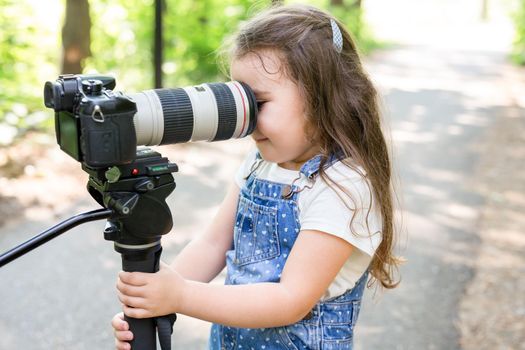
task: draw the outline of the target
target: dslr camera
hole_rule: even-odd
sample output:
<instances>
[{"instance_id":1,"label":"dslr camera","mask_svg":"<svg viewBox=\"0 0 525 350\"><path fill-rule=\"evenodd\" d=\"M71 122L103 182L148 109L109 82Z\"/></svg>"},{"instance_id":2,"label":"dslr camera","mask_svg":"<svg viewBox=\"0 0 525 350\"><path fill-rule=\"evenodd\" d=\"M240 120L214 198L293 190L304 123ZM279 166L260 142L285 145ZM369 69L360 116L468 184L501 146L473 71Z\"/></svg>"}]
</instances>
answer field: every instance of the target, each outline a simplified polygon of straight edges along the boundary
<instances>
[{"instance_id":1,"label":"dslr camera","mask_svg":"<svg viewBox=\"0 0 525 350\"><path fill-rule=\"evenodd\" d=\"M55 82L45 82L44 92L45 106L55 110L55 124L57 141L61 149L75 159L91 168L102 168L127 164L136 158L137 146L161 145L194 141L216 141L243 137L252 133L255 127L257 118L257 104L254 94L247 84L235 81L223 83L207 83L196 86L148 90L129 94L113 91L116 84L114 77L93 75L61 75Z\"/></svg>"}]
</instances>

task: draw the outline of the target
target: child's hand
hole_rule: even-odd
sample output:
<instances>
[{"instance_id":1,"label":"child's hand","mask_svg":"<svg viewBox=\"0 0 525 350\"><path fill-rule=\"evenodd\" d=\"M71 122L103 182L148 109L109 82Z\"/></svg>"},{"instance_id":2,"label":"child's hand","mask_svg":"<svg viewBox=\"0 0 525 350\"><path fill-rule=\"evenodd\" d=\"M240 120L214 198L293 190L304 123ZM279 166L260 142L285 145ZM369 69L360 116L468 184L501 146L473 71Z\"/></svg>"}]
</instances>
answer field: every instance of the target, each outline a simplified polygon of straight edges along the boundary
<instances>
[{"instance_id":1,"label":"child's hand","mask_svg":"<svg viewBox=\"0 0 525 350\"><path fill-rule=\"evenodd\" d=\"M137 318L148 318L170 314L178 311L183 290L186 284L185 280L174 270L168 265L160 261L160 271L153 273L127 272L120 272L117 284L118 296L123 306L123 311L128 317Z\"/></svg>"},{"instance_id":2,"label":"child's hand","mask_svg":"<svg viewBox=\"0 0 525 350\"><path fill-rule=\"evenodd\" d=\"M127 341L133 340L133 335L131 331L129 331L129 327L128 323L124 319L124 314L121 312L114 316L111 323L114 329L116 350L128 350L131 348L129 343Z\"/></svg>"}]
</instances>

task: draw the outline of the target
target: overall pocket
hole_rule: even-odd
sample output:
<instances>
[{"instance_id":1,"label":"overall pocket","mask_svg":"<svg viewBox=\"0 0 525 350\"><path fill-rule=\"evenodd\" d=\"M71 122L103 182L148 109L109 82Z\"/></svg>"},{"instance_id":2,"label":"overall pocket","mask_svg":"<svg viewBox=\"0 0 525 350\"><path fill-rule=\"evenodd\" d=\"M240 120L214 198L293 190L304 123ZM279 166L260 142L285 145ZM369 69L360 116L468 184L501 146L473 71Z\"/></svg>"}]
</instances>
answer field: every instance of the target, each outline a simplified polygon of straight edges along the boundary
<instances>
[{"instance_id":1,"label":"overall pocket","mask_svg":"<svg viewBox=\"0 0 525 350\"><path fill-rule=\"evenodd\" d=\"M322 323L323 324L322 331L322 348L328 350L333 350L352 349L353 343L353 331L357 317L360 301L354 300L355 301L335 302L326 302L323 307L324 309Z\"/></svg>"},{"instance_id":2,"label":"overall pocket","mask_svg":"<svg viewBox=\"0 0 525 350\"><path fill-rule=\"evenodd\" d=\"M235 228L235 264L240 265L262 261L279 256L280 252L279 238L277 231L277 209L257 204L243 197L239 199Z\"/></svg>"}]
</instances>

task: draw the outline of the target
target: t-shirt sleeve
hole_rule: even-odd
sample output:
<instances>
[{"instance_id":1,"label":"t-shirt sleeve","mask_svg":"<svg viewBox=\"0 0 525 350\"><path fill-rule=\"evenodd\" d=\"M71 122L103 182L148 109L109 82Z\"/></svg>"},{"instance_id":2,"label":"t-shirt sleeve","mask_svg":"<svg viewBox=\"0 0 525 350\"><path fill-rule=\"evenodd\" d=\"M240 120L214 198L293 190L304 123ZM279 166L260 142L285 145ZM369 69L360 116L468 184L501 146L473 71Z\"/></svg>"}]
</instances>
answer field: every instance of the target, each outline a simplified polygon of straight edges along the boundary
<instances>
[{"instance_id":1,"label":"t-shirt sleeve","mask_svg":"<svg viewBox=\"0 0 525 350\"><path fill-rule=\"evenodd\" d=\"M338 179L337 183L344 188L351 195L351 199L334 185L328 186L322 179L318 178L315 186L301 199L300 218L301 230L317 230L340 237L367 254L372 257L381 240L381 217L378 210L374 206L370 191L365 179L353 177Z\"/></svg>"},{"instance_id":2,"label":"t-shirt sleeve","mask_svg":"<svg viewBox=\"0 0 525 350\"><path fill-rule=\"evenodd\" d=\"M249 151L247 155L239 167L235 175L234 179L239 188L243 187L246 181L246 177L249 175L251 168L252 164L255 162L257 151L256 149Z\"/></svg>"}]
</instances>

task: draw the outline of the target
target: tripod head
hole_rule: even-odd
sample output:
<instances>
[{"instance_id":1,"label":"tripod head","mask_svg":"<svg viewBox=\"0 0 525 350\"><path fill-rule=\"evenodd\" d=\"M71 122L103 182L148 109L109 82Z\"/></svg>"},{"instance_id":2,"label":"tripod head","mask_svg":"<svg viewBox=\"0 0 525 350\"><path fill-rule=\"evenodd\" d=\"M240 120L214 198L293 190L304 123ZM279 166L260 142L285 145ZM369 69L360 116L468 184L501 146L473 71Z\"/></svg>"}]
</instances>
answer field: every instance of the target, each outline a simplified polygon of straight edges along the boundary
<instances>
[{"instance_id":1,"label":"tripod head","mask_svg":"<svg viewBox=\"0 0 525 350\"><path fill-rule=\"evenodd\" d=\"M114 166L108 169L92 168L84 163L82 167L90 176L87 188L92 197L101 205L113 211L113 215L109 220L104 232L105 239L113 241L118 245L137 245L146 244L158 241L161 235L166 234L171 230L173 222L170 210L165 201L168 196L176 186L171 173L178 171L177 165L169 162L167 158L162 157L159 153L147 148L137 150L135 161L127 164Z\"/></svg>"}]
</instances>

